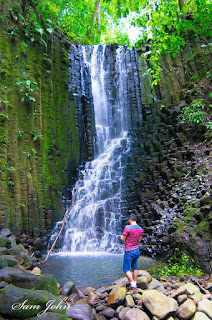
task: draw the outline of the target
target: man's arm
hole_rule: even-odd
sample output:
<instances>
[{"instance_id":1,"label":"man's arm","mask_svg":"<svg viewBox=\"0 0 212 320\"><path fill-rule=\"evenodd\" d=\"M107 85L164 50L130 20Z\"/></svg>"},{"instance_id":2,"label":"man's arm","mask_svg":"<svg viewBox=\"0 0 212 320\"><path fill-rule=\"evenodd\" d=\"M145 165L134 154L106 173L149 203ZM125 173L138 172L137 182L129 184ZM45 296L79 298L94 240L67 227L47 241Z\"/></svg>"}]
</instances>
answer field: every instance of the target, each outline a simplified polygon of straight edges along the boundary
<instances>
[{"instance_id":1,"label":"man's arm","mask_svg":"<svg viewBox=\"0 0 212 320\"><path fill-rule=\"evenodd\" d=\"M139 240L139 244L140 243L143 236L144 235L140 236Z\"/></svg>"},{"instance_id":2,"label":"man's arm","mask_svg":"<svg viewBox=\"0 0 212 320\"><path fill-rule=\"evenodd\" d=\"M120 239L121 239L122 242L125 242L127 235L122 235Z\"/></svg>"}]
</instances>

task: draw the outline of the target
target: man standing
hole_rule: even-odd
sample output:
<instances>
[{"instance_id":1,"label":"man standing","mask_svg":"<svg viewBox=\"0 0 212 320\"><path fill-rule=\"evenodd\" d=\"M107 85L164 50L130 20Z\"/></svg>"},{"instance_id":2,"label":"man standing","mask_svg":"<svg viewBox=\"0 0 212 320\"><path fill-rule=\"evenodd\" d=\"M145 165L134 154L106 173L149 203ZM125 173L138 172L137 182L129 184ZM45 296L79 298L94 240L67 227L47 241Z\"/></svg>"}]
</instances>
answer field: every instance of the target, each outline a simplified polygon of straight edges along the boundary
<instances>
[{"instance_id":1,"label":"man standing","mask_svg":"<svg viewBox=\"0 0 212 320\"><path fill-rule=\"evenodd\" d=\"M131 285L131 289L136 289L137 287L137 278L138 274L137 265L137 259L138 259L140 255L139 246L139 242L140 242L143 235L143 230L137 223L137 217L135 214L131 214L129 218L129 225L127 225L124 229L121 239L125 244L125 250L123 266L123 270L125 273ZM130 270L130 269L132 268L132 274Z\"/></svg>"}]
</instances>

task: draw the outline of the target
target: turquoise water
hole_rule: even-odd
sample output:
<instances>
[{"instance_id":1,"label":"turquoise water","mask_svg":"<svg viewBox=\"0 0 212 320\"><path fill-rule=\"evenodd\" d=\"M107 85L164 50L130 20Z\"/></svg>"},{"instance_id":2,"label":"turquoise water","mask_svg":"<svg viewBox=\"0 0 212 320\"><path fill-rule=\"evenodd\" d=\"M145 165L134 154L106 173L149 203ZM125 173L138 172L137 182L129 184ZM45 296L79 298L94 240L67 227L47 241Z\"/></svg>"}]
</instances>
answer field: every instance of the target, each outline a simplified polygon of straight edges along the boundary
<instances>
[{"instance_id":1,"label":"turquoise water","mask_svg":"<svg viewBox=\"0 0 212 320\"><path fill-rule=\"evenodd\" d=\"M52 254L46 262L40 266L43 274L54 274L58 282L62 285L69 280L73 281L76 286L80 289L84 289L88 286L91 286L95 288L99 288L103 286L112 284L115 280L126 275L122 272L123 254L95 253L83 253L75 252L73 253L60 253ZM148 257L140 257L138 260L138 269L147 269L153 264L154 260Z\"/></svg>"}]
</instances>

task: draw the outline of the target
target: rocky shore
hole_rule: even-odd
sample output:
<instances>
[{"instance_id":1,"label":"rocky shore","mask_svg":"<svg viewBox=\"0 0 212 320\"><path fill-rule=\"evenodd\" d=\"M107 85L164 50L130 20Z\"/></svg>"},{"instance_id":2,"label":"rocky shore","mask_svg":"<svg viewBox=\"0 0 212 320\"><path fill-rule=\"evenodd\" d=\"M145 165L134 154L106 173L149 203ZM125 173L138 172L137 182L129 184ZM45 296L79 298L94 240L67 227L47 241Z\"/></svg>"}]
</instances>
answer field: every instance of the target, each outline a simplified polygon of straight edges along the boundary
<instances>
[{"instance_id":1,"label":"rocky shore","mask_svg":"<svg viewBox=\"0 0 212 320\"><path fill-rule=\"evenodd\" d=\"M96 288L88 287L83 290L79 290L71 280L66 283L61 287L53 275L41 275L39 268L35 266L35 261L20 242L18 245L14 237L4 230L0 236L0 319L19 319L34 320L43 319L48 320L52 319L95 320L155 320L159 319L172 320L207 320L212 319L212 275L206 275L201 277L185 275L181 277L176 277L164 276L157 279L153 277L145 270L139 270L138 285L136 292L131 292L128 281L126 277L117 280L111 285L106 287Z\"/></svg>"}]
</instances>

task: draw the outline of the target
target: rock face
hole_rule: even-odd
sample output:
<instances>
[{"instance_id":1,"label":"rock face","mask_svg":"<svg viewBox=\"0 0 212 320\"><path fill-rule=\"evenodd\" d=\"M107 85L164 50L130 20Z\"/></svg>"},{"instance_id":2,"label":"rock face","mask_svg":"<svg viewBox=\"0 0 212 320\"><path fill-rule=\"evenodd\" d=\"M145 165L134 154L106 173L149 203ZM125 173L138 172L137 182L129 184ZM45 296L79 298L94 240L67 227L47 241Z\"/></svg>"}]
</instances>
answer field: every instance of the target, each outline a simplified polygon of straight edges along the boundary
<instances>
[{"instance_id":1,"label":"rock face","mask_svg":"<svg viewBox=\"0 0 212 320\"><path fill-rule=\"evenodd\" d=\"M0 96L5 98L0 103L1 114L6 116L0 119L0 149L1 165L0 186L2 191L0 197L0 228L7 226L13 232L17 234L24 232L32 236L43 234L52 227L53 223L61 219L66 206L61 201L62 192L67 197L66 189L62 186L73 184L77 174L76 169L80 159L79 127L77 107L73 97L69 96L67 85L68 81L68 56L69 42L56 30L45 39L46 44L41 45L37 36L34 42L30 41L32 34L28 36L24 33L18 17L21 16L32 32L33 28L30 24L30 12L37 14L36 4L32 2L23 3L19 0L14 1L9 0L1 4L0 12L2 17L0 24L0 50L2 63L1 68L4 72L0 74ZM11 38L9 34L11 29L17 29L17 35ZM15 68L10 67L15 62Z\"/></svg>"}]
</instances>

